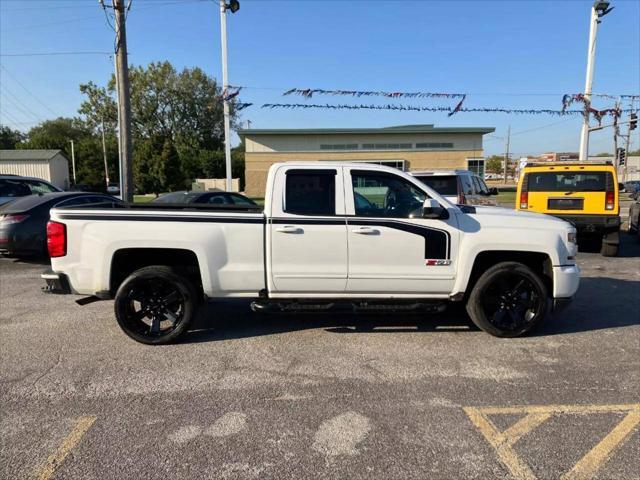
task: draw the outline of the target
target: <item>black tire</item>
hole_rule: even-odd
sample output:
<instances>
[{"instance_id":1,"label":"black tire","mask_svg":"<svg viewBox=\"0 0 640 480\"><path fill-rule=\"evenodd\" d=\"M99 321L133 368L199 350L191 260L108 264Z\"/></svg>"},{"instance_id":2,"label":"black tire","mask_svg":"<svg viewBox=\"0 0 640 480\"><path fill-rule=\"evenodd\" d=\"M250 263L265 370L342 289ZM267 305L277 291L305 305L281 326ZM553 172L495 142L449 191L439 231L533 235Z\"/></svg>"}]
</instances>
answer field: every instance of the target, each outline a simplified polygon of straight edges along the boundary
<instances>
[{"instance_id":1,"label":"black tire","mask_svg":"<svg viewBox=\"0 0 640 480\"><path fill-rule=\"evenodd\" d=\"M118 323L124 332L133 339L141 343L153 345L166 344L174 341L187 330L197 311L199 304L199 296L196 289L190 280L166 266L148 266L135 271L124 280L116 292L114 307Z\"/></svg>"},{"instance_id":2,"label":"black tire","mask_svg":"<svg viewBox=\"0 0 640 480\"><path fill-rule=\"evenodd\" d=\"M494 336L499 337L511 338L521 336L535 329L544 319L547 311L548 295L547 289L541 279L535 272L525 265L517 262L502 262L491 267L483 273L474 285L466 305L466 309L474 324L484 331Z\"/></svg>"},{"instance_id":3,"label":"black tire","mask_svg":"<svg viewBox=\"0 0 640 480\"><path fill-rule=\"evenodd\" d=\"M607 257L614 257L618 256L619 250L619 244L611 244L604 242L603 241L601 248L601 255Z\"/></svg>"}]
</instances>

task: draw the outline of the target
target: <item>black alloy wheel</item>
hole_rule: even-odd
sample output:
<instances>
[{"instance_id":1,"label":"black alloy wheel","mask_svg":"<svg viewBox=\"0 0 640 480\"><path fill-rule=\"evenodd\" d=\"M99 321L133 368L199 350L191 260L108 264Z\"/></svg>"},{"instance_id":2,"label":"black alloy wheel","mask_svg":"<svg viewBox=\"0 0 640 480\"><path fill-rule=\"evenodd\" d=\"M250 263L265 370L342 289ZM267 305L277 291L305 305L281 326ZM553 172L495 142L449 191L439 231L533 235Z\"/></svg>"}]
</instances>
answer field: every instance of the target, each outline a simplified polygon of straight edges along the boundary
<instances>
[{"instance_id":1,"label":"black alloy wheel","mask_svg":"<svg viewBox=\"0 0 640 480\"><path fill-rule=\"evenodd\" d=\"M142 343L151 344L161 344L168 343L174 340L186 330L194 315L197 303L197 295L192 283L186 278L174 272L171 268L163 266L150 266L136 271L123 282L117 292L114 306L117 319L120 326L130 337Z\"/></svg>"},{"instance_id":2,"label":"black alloy wheel","mask_svg":"<svg viewBox=\"0 0 640 480\"><path fill-rule=\"evenodd\" d=\"M483 330L495 336L502 337L516 337L524 334L535 328L543 319L547 311L548 296L546 287L537 274L528 267L516 262L503 262L488 269L479 279L473 289L467 305L467 309L474 323Z\"/></svg>"}]
</instances>

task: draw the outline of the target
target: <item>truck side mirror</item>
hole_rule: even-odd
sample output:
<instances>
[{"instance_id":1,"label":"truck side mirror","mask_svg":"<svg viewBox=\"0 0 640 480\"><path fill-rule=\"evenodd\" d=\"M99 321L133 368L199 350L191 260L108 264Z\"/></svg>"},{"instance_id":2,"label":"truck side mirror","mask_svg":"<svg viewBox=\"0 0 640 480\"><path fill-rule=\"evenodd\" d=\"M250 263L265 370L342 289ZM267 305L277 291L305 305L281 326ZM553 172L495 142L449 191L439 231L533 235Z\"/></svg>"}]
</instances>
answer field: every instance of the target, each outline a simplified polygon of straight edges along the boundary
<instances>
[{"instance_id":1,"label":"truck side mirror","mask_svg":"<svg viewBox=\"0 0 640 480\"><path fill-rule=\"evenodd\" d=\"M428 198L424 201L423 208L423 218L434 219L446 218L446 209L441 206L437 200Z\"/></svg>"},{"instance_id":2,"label":"truck side mirror","mask_svg":"<svg viewBox=\"0 0 640 480\"><path fill-rule=\"evenodd\" d=\"M489 195L498 195L499 193L497 188L495 187L493 187L489 189Z\"/></svg>"}]
</instances>

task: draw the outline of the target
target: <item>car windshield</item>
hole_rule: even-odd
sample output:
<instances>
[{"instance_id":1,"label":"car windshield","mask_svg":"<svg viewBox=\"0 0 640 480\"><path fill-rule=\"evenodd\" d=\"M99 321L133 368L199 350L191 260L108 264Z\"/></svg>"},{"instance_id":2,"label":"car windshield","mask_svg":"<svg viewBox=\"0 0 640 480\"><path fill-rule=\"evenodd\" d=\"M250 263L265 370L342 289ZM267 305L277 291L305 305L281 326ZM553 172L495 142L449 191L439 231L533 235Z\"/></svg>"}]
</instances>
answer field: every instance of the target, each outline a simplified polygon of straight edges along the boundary
<instances>
[{"instance_id":1,"label":"car windshield","mask_svg":"<svg viewBox=\"0 0 640 480\"><path fill-rule=\"evenodd\" d=\"M528 174L528 190L531 192L556 192L579 191L586 192L590 191L597 192L605 192L607 181L613 186L613 180L610 172L534 172Z\"/></svg>"},{"instance_id":2,"label":"car windshield","mask_svg":"<svg viewBox=\"0 0 640 480\"><path fill-rule=\"evenodd\" d=\"M0 179L0 197L20 197L34 194L59 192L59 190L49 184L35 180L13 179Z\"/></svg>"},{"instance_id":3,"label":"car windshield","mask_svg":"<svg viewBox=\"0 0 640 480\"><path fill-rule=\"evenodd\" d=\"M416 178L426 185L430 187L438 193L442 195L455 196L458 194L457 187L457 177L453 175L437 175L435 176L432 175L428 176L416 176Z\"/></svg>"}]
</instances>

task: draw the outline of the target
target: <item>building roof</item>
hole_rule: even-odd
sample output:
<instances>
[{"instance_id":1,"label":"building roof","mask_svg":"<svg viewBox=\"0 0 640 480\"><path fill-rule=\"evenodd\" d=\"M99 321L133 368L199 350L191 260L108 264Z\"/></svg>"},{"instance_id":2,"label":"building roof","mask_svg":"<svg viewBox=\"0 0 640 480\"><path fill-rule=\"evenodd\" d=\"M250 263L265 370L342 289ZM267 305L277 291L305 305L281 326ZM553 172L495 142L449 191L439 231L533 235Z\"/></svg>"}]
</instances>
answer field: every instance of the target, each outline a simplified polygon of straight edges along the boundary
<instances>
[{"instance_id":1,"label":"building roof","mask_svg":"<svg viewBox=\"0 0 640 480\"><path fill-rule=\"evenodd\" d=\"M495 131L494 127L436 127L432 124L418 124L416 125L406 125L376 128L330 128L308 129L239 129L237 133L242 137L249 135L329 135L354 134L395 134L399 133L404 134L435 133L472 133L487 134Z\"/></svg>"},{"instance_id":2,"label":"building roof","mask_svg":"<svg viewBox=\"0 0 640 480\"><path fill-rule=\"evenodd\" d=\"M59 154L63 155L66 159L66 156L62 150L56 149L39 149L35 150L21 149L15 149L13 150L0 150L0 161L47 161Z\"/></svg>"}]
</instances>

